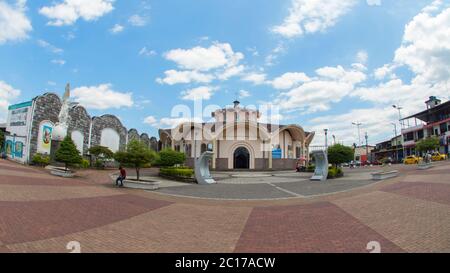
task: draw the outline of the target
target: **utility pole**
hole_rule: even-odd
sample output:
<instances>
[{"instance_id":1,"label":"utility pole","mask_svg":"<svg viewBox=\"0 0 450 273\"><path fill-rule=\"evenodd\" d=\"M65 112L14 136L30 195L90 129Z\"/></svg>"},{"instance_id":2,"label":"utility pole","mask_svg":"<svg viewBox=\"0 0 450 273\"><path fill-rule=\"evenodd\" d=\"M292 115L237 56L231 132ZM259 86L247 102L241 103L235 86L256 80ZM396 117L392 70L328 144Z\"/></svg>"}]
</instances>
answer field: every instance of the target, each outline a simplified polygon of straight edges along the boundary
<instances>
[{"instance_id":1,"label":"utility pole","mask_svg":"<svg viewBox=\"0 0 450 273\"><path fill-rule=\"evenodd\" d=\"M356 126L357 126L358 132L358 138L359 142L358 143L360 147L361 145L361 137L360 126L363 124L359 122L353 122L352 124Z\"/></svg>"}]
</instances>

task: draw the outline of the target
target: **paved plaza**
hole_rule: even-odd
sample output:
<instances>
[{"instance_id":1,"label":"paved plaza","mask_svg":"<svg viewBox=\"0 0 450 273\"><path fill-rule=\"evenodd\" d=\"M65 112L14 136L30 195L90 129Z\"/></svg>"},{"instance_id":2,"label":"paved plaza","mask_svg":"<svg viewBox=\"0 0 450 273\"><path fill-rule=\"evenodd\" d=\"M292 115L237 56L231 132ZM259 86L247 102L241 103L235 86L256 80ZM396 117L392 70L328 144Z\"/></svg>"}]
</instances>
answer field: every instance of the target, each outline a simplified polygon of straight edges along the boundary
<instances>
[{"instance_id":1,"label":"paved plaza","mask_svg":"<svg viewBox=\"0 0 450 273\"><path fill-rule=\"evenodd\" d=\"M76 179L63 179L50 176L46 170L20 165L0 159L0 252L69 252L66 247L70 241L80 242L82 252L239 252L369 252L366 248L369 242L375 241L380 244L382 252L450 252L450 161L437 163L430 170L420 171L414 166L392 166L400 171L400 176L394 179L378 182L370 180L370 174L380 167L347 170L345 178L324 183L308 181L308 175L291 172L261 173L213 173L219 183L212 186L202 186L163 181L161 190L154 192L116 188L112 185L110 175L113 171L81 171Z\"/></svg>"}]
</instances>

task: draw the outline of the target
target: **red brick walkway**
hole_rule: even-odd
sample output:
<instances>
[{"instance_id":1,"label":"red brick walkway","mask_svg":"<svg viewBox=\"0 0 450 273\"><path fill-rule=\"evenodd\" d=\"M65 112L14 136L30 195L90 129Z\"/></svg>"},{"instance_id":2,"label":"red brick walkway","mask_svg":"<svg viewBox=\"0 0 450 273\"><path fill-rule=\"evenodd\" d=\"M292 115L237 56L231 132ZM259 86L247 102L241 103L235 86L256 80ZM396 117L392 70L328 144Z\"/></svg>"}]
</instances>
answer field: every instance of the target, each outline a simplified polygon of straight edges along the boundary
<instances>
[{"instance_id":1,"label":"red brick walkway","mask_svg":"<svg viewBox=\"0 0 450 273\"><path fill-rule=\"evenodd\" d=\"M450 252L450 162L444 162L427 171L418 171L413 168L400 167L402 175L398 178L364 188L324 197L266 201L222 201L172 197L136 190L112 188L107 172L88 171L80 172L80 177L71 180L56 178L41 169L31 168L0 160L0 252L68 252L66 246L69 241L80 241L83 252L361 252L367 252L367 244L372 241L379 242L382 252Z\"/></svg>"}]
</instances>

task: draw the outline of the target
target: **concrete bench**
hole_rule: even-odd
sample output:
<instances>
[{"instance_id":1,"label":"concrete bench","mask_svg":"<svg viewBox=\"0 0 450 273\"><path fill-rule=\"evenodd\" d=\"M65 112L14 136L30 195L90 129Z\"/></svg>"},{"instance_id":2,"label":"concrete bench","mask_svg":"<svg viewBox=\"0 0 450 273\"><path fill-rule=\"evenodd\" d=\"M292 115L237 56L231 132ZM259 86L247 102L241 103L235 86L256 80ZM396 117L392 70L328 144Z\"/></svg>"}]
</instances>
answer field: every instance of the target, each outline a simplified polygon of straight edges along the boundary
<instances>
[{"instance_id":1,"label":"concrete bench","mask_svg":"<svg viewBox=\"0 0 450 273\"><path fill-rule=\"evenodd\" d=\"M398 176L399 173L396 169L395 171L383 172L372 173L372 180L383 180L393 178Z\"/></svg>"},{"instance_id":2,"label":"concrete bench","mask_svg":"<svg viewBox=\"0 0 450 273\"><path fill-rule=\"evenodd\" d=\"M124 180L123 183L125 188L139 189L146 190L158 190L159 188L160 182L154 181L142 181L128 180Z\"/></svg>"}]
</instances>

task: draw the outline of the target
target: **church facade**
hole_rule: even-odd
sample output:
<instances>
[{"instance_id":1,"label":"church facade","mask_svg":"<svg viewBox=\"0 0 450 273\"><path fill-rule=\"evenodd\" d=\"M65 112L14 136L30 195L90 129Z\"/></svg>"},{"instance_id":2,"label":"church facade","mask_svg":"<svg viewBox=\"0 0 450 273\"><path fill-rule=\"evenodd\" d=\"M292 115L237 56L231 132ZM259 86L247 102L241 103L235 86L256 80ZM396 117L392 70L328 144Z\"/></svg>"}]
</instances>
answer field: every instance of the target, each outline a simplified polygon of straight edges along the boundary
<instances>
[{"instance_id":1,"label":"church facade","mask_svg":"<svg viewBox=\"0 0 450 273\"><path fill-rule=\"evenodd\" d=\"M170 148L183 152L187 155L187 165L193 167L195 160L204 152L208 150L213 151L214 155L211 165L212 169L219 170L290 170L295 169L298 159L308 160L309 154L309 146L314 137L314 132L307 132L299 125L284 125L263 123L259 122L261 115L259 111L241 107L239 101L234 101L234 107L219 109L211 114L215 122L205 123L197 123L189 122L181 124L172 129L159 129L161 148Z\"/></svg>"}]
</instances>

